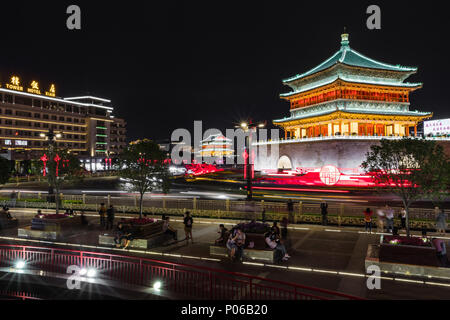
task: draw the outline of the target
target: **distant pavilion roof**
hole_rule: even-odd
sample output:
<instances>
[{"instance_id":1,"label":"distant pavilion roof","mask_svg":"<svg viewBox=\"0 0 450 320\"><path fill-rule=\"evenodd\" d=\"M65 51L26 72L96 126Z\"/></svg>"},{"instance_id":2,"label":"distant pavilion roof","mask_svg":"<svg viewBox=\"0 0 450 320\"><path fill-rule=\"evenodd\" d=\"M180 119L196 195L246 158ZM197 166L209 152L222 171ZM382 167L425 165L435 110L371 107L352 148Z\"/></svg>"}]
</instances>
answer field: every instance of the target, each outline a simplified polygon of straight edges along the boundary
<instances>
[{"instance_id":1,"label":"distant pavilion roof","mask_svg":"<svg viewBox=\"0 0 450 320\"><path fill-rule=\"evenodd\" d=\"M348 38L348 34L342 34L341 48L332 56L314 68L302 74L294 76L284 80L283 83L288 83L316 73L329 68L336 64L340 63L346 65L359 67L392 71L403 72L416 72L418 67L409 67L397 65L393 65L380 62L367 57L350 48Z\"/></svg>"}]
</instances>

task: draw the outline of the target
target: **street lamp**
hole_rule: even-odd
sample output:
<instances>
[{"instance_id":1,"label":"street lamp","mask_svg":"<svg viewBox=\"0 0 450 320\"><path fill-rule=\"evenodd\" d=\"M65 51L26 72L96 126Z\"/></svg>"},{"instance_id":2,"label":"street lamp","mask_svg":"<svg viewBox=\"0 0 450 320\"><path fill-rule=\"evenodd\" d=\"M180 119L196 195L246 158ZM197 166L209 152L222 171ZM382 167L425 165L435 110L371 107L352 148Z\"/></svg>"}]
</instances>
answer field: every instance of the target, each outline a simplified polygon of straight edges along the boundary
<instances>
[{"instance_id":1,"label":"street lamp","mask_svg":"<svg viewBox=\"0 0 450 320\"><path fill-rule=\"evenodd\" d=\"M47 141L48 139L49 153L49 157L50 161L55 158L54 157L55 140L60 138L62 137L61 133L54 133L53 128L50 128L48 132L49 133L42 133L41 132L40 137L46 138ZM54 191L54 184L56 184L56 172L53 172L53 170L49 170L48 177L50 184L49 191L49 195L53 195ZM59 212L59 199L57 194L56 197L57 195L55 203L56 209L56 214L60 213Z\"/></svg>"},{"instance_id":2,"label":"street lamp","mask_svg":"<svg viewBox=\"0 0 450 320\"><path fill-rule=\"evenodd\" d=\"M246 135L245 140L245 164L244 168L247 182L247 196L246 200L251 201L253 196L252 189L252 175L253 169L252 171L254 165L251 161L251 157L250 148L251 142L250 135ZM247 122L241 122L240 127L246 132L259 128L265 127L265 122L254 123L251 119Z\"/></svg>"}]
</instances>

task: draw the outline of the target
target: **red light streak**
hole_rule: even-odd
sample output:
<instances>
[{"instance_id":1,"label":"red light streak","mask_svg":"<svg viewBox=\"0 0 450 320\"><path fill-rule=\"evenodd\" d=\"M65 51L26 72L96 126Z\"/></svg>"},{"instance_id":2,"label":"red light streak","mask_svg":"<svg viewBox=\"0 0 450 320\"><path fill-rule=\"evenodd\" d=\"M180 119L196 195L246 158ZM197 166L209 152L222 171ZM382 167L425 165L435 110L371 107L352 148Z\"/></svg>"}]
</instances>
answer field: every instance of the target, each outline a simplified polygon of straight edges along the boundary
<instances>
[{"instance_id":1,"label":"red light streak","mask_svg":"<svg viewBox=\"0 0 450 320\"><path fill-rule=\"evenodd\" d=\"M351 191L344 190L340 190L320 189L312 189L296 188L292 188L272 187L260 187L254 186L251 188L255 189L270 190L290 191L301 191L320 192L340 193L348 193Z\"/></svg>"}]
</instances>

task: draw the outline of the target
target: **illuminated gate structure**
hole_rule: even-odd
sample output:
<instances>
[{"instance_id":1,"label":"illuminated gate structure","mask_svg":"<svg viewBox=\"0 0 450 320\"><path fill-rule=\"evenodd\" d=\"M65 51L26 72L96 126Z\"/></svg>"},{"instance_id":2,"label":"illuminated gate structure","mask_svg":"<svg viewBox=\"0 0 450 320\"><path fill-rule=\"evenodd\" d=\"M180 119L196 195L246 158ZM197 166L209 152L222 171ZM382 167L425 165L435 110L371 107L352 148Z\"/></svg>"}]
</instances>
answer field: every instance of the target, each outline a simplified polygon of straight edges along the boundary
<instances>
[{"instance_id":1,"label":"illuminated gate structure","mask_svg":"<svg viewBox=\"0 0 450 320\"><path fill-rule=\"evenodd\" d=\"M359 185L369 185L370 177L364 175L360 167L372 145L379 143L382 138L397 139L412 135L417 136L417 127L420 122L433 116L431 112L410 111L409 94L422 87L422 83L412 83L404 82L409 76L417 72L417 68L389 64L370 59L349 47L349 34L343 33L341 37L341 48L329 58L314 68L302 74L285 79L283 83L291 88L291 92L281 94L279 97L290 102L290 116L282 119L273 120L273 124L284 129L284 139L278 140L259 141L253 144L267 149L263 156L257 156L255 160L255 169L271 176L290 176L290 180L309 185ZM286 163L286 159L290 160L290 169Z\"/></svg>"},{"instance_id":2,"label":"illuminated gate structure","mask_svg":"<svg viewBox=\"0 0 450 320\"><path fill-rule=\"evenodd\" d=\"M410 128L414 128L414 135L417 135L417 124L427 118L432 117L432 113L414 111L410 111L409 93L422 87L422 83L408 83L403 81L407 78L417 72L417 68L392 65L376 61L365 56L350 48L348 34L342 34L341 48L334 55L316 67L305 73L283 80L283 83L291 88L292 92L281 94L281 98L290 102L290 117L272 121L276 125L282 127L285 131L285 138L295 138L299 139L323 136L347 135L368 136L409 136Z\"/></svg>"}]
</instances>

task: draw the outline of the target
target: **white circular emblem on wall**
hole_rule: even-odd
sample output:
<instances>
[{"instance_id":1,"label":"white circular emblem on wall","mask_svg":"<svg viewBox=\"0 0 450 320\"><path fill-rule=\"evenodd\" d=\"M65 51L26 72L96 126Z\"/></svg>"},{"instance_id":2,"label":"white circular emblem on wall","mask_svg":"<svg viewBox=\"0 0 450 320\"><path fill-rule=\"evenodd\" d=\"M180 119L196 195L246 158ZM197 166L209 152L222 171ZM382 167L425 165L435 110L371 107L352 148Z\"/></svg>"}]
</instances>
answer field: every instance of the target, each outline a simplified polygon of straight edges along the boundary
<instances>
[{"instance_id":1,"label":"white circular emblem on wall","mask_svg":"<svg viewBox=\"0 0 450 320\"><path fill-rule=\"evenodd\" d=\"M334 185L339 181L341 173L339 171L337 167L331 165L327 165L327 166L322 167L320 171L320 178L323 183L327 185Z\"/></svg>"}]
</instances>

